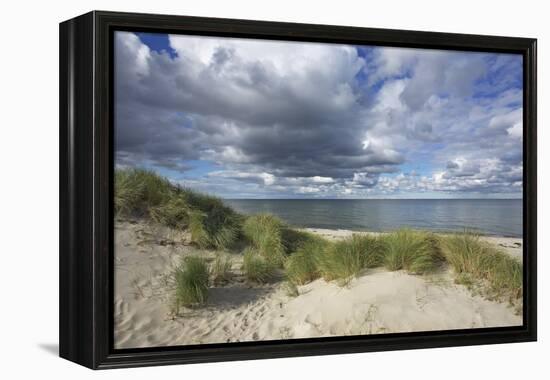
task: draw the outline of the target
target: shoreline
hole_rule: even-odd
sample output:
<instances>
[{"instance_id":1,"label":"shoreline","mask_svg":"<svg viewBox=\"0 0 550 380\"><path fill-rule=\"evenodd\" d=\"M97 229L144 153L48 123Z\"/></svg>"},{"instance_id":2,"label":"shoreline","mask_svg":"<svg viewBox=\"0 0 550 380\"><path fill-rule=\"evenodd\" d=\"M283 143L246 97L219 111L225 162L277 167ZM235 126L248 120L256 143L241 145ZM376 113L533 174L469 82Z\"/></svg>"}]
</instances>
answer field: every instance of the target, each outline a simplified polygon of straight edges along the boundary
<instances>
[{"instance_id":1,"label":"shoreline","mask_svg":"<svg viewBox=\"0 0 550 380\"><path fill-rule=\"evenodd\" d=\"M325 227L312 227L289 225L289 228L307 231L307 230L330 231L344 231L352 233L384 234L390 233L400 229L409 229L411 230L428 232L439 235L448 235L465 232L463 230L437 230L426 228L420 228L408 226L402 226L391 229L383 230L371 230L364 228L355 228ZM481 237L496 238L517 239L522 240L524 236L511 235L507 235L495 233L485 233L474 229L470 231L468 230L465 231L479 235Z\"/></svg>"}]
</instances>

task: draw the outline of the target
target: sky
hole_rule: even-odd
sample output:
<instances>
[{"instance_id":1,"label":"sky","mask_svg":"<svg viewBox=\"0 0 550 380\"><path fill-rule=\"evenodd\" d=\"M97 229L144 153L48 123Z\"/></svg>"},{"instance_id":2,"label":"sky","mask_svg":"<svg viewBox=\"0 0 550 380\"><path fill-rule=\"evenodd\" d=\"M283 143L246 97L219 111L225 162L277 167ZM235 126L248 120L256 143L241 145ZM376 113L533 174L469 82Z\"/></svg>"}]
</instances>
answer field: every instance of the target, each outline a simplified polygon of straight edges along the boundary
<instances>
[{"instance_id":1,"label":"sky","mask_svg":"<svg viewBox=\"0 0 550 380\"><path fill-rule=\"evenodd\" d=\"M523 169L522 154L522 55L243 39L176 35L115 32L115 165L120 168L137 167L153 170L178 184L225 198L360 198L521 198Z\"/></svg>"}]
</instances>

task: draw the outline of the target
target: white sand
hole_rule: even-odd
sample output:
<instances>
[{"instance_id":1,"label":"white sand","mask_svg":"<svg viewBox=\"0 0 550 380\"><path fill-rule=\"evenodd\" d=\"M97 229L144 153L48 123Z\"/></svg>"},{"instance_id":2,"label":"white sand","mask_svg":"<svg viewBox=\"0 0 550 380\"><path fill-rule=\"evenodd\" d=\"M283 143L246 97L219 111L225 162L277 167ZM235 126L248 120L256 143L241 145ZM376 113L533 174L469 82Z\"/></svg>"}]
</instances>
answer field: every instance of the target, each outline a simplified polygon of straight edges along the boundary
<instances>
[{"instance_id":1,"label":"white sand","mask_svg":"<svg viewBox=\"0 0 550 380\"><path fill-rule=\"evenodd\" d=\"M183 255L193 254L194 249L188 245L188 236L163 228L153 228L142 223L134 224L125 222L116 224L115 239L116 251L115 295L115 346L121 348L279 339L364 334L521 325L522 320L509 305L490 301L474 295L463 286L454 284L451 275L445 272L429 277L414 276L401 272L390 272L379 270L366 272L343 288L323 280L318 280L299 288L300 295L294 298L287 296L281 282L260 286L249 286L240 276L240 256L236 255L233 270L237 274L228 286L209 289L208 304L200 309L184 310L177 317L170 314L172 291L168 276ZM331 231L337 236L341 231Z\"/></svg>"}]
</instances>

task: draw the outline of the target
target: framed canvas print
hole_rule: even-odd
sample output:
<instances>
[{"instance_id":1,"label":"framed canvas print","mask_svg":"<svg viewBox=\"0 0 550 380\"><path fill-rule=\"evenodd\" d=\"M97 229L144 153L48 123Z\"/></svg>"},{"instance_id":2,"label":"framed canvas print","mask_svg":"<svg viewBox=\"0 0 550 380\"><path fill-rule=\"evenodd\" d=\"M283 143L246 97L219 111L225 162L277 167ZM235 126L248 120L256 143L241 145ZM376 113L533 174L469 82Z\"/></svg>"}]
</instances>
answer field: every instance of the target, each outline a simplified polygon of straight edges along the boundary
<instances>
[{"instance_id":1,"label":"framed canvas print","mask_svg":"<svg viewBox=\"0 0 550 380\"><path fill-rule=\"evenodd\" d=\"M536 39L451 34L94 11L60 24L60 356L92 368L106 368L529 341L536 340Z\"/></svg>"}]
</instances>

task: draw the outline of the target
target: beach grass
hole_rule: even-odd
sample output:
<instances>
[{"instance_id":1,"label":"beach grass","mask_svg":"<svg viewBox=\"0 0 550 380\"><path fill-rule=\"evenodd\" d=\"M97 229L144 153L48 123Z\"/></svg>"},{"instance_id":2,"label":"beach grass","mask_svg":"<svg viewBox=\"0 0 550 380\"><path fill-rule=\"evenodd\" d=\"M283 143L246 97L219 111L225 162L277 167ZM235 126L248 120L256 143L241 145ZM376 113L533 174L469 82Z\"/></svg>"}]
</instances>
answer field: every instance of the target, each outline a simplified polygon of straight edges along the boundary
<instances>
[{"instance_id":1,"label":"beach grass","mask_svg":"<svg viewBox=\"0 0 550 380\"><path fill-rule=\"evenodd\" d=\"M240 225L238 217L230 213L226 213L224 209L215 208L208 212L204 212L195 210L189 213L189 230L191 234L191 239L201 248L227 249L231 248L238 238L240 231Z\"/></svg>"},{"instance_id":2,"label":"beach grass","mask_svg":"<svg viewBox=\"0 0 550 380\"><path fill-rule=\"evenodd\" d=\"M143 218L148 218L160 224L179 229L189 229L193 241L201 248L225 249L232 247L239 235L243 217L227 206L218 198L174 185L167 180L152 171L141 169L116 169L115 174L115 212L120 216Z\"/></svg>"},{"instance_id":3,"label":"beach grass","mask_svg":"<svg viewBox=\"0 0 550 380\"><path fill-rule=\"evenodd\" d=\"M176 268L175 272L176 290L175 295L176 311L182 306L190 307L203 304L207 301L208 293L209 275L208 266L205 260L197 256L188 256L190 257L185 257L181 265Z\"/></svg>"},{"instance_id":4,"label":"beach grass","mask_svg":"<svg viewBox=\"0 0 550 380\"><path fill-rule=\"evenodd\" d=\"M365 235L353 234L352 236L331 244L327 250L319 257L319 268L322 276L326 281L336 280L345 285L354 277L358 275L365 268L379 266L382 253L382 246L379 238Z\"/></svg>"},{"instance_id":5,"label":"beach grass","mask_svg":"<svg viewBox=\"0 0 550 380\"><path fill-rule=\"evenodd\" d=\"M287 256L292 254L297 251L305 244L319 239L319 236L310 232L296 229L292 228L288 226L284 225L281 230L282 243L284 247Z\"/></svg>"},{"instance_id":6,"label":"beach grass","mask_svg":"<svg viewBox=\"0 0 550 380\"><path fill-rule=\"evenodd\" d=\"M451 235L441 238L441 244L442 252L445 258L459 278L464 278L471 282L473 279L487 283L490 293L498 298L507 297L512 301L521 297L523 288L523 268L520 261L496 249L480 239L479 235L472 233L465 232Z\"/></svg>"},{"instance_id":7,"label":"beach grass","mask_svg":"<svg viewBox=\"0 0 550 380\"><path fill-rule=\"evenodd\" d=\"M114 184L115 185L114 198L115 212L119 215L135 217L141 217L148 216L150 208L158 206L170 200L172 194L173 188L169 181L151 171L143 169L125 169L121 170L116 170Z\"/></svg>"},{"instance_id":8,"label":"beach grass","mask_svg":"<svg viewBox=\"0 0 550 380\"><path fill-rule=\"evenodd\" d=\"M223 284L231 280L232 276L232 271L233 262L230 256L225 254L217 254L214 260L210 266L210 276L212 283L216 285Z\"/></svg>"},{"instance_id":9,"label":"beach grass","mask_svg":"<svg viewBox=\"0 0 550 380\"><path fill-rule=\"evenodd\" d=\"M282 238L282 232L284 225L280 219L270 214L259 214L248 217L245 221L242 228L244 235L255 249L265 260L271 264L278 266L283 265L285 250Z\"/></svg>"},{"instance_id":10,"label":"beach grass","mask_svg":"<svg viewBox=\"0 0 550 380\"><path fill-rule=\"evenodd\" d=\"M382 239L384 247L383 264L390 271L405 270L410 273L417 274L423 274L431 272L435 270L441 262L442 258L437 248L437 243L432 235L426 232L407 229L401 229L385 235Z\"/></svg>"},{"instance_id":11,"label":"beach grass","mask_svg":"<svg viewBox=\"0 0 550 380\"><path fill-rule=\"evenodd\" d=\"M300 245L287 259L285 265L285 271L287 279L292 285L304 285L322 276L319 267L321 257L326 254L326 250L329 248L330 244L327 240L319 237L311 236Z\"/></svg>"},{"instance_id":12,"label":"beach grass","mask_svg":"<svg viewBox=\"0 0 550 380\"><path fill-rule=\"evenodd\" d=\"M172 228L183 229L187 227L189 223L189 213L190 211L188 205L183 197L174 195L160 204L149 208L149 214L152 220L158 223Z\"/></svg>"},{"instance_id":13,"label":"beach grass","mask_svg":"<svg viewBox=\"0 0 550 380\"><path fill-rule=\"evenodd\" d=\"M255 249L249 247L245 249L243 256L243 264L242 268L244 276L248 281L256 283L266 283L275 277L276 271L276 267L273 262L268 260L262 255L258 253Z\"/></svg>"},{"instance_id":14,"label":"beach grass","mask_svg":"<svg viewBox=\"0 0 550 380\"><path fill-rule=\"evenodd\" d=\"M178 188L178 191L189 206L189 228L192 240L201 248L228 249L232 247L239 237L243 217L237 213L231 208L225 205L221 199L209 195L203 194L187 189L182 189Z\"/></svg>"}]
</instances>

